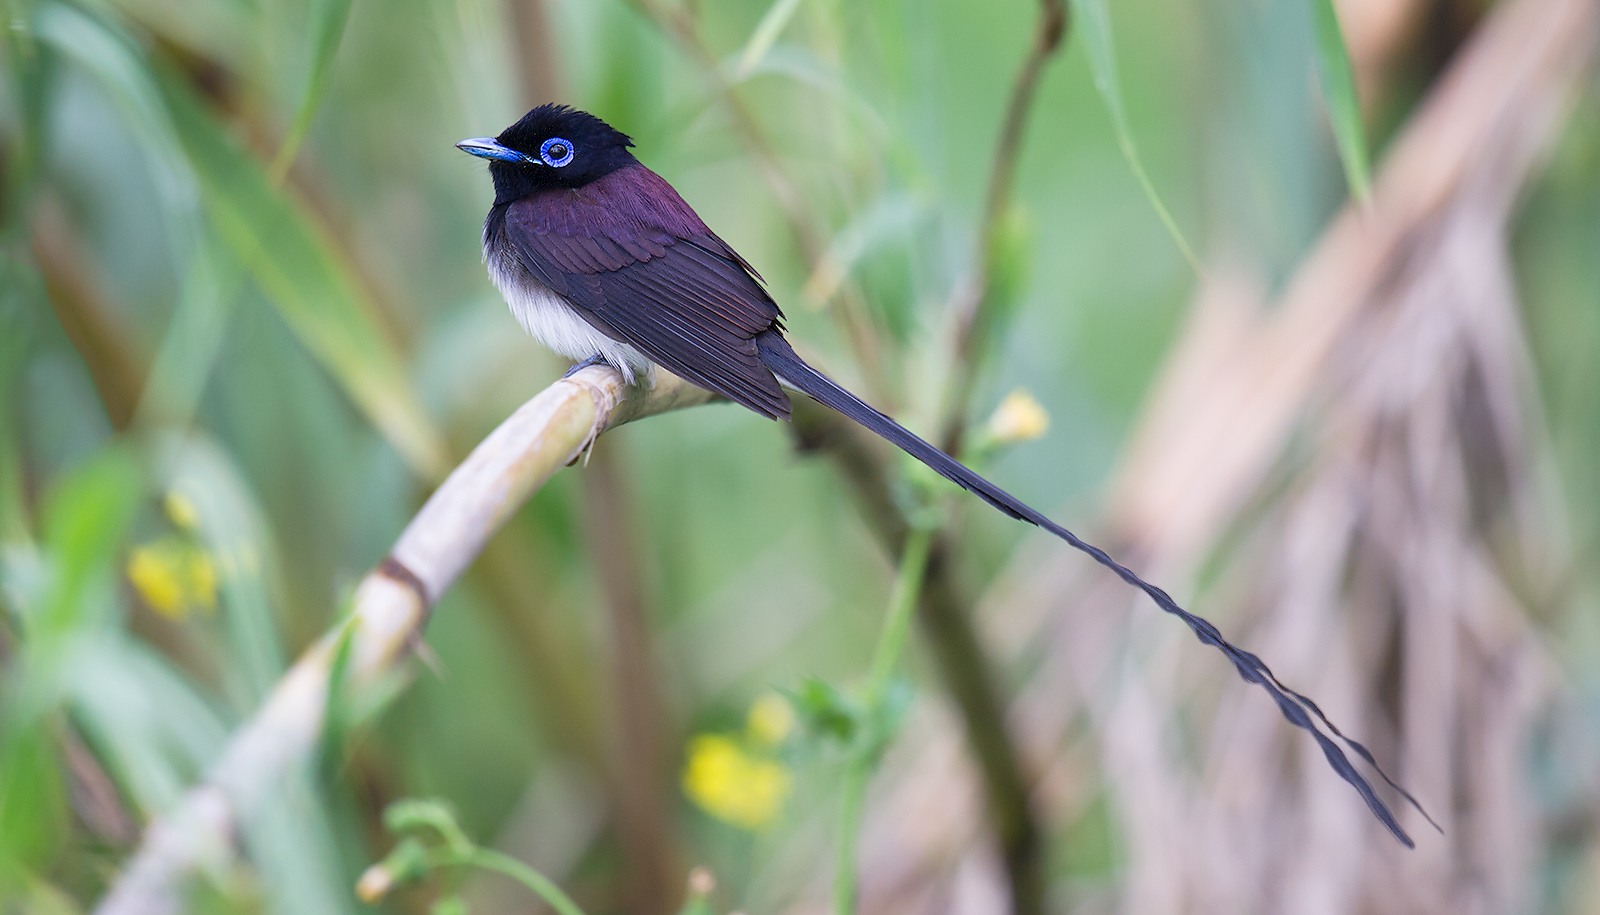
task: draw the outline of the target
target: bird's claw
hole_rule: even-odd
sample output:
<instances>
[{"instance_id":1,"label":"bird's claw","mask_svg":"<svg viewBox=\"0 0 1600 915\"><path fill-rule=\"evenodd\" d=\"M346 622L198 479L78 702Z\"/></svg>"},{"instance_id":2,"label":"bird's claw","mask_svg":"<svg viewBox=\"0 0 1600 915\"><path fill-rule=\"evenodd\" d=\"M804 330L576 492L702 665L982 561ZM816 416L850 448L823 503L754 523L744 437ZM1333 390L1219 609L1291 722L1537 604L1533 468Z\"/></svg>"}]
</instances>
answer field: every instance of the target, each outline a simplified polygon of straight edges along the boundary
<instances>
[{"instance_id":1,"label":"bird's claw","mask_svg":"<svg viewBox=\"0 0 1600 915\"><path fill-rule=\"evenodd\" d=\"M597 365L608 364L604 357L597 353L579 362L572 365L563 375L563 379L568 378L584 368Z\"/></svg>"}]
</instances>

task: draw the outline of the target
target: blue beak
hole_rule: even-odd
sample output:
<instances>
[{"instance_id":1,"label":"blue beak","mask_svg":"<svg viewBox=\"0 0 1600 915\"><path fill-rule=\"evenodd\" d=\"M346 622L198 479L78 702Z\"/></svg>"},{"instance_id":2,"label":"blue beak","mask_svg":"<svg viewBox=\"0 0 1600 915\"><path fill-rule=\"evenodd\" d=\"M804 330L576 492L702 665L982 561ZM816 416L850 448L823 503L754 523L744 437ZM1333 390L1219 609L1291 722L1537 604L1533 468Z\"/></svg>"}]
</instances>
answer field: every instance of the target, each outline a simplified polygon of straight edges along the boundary
<instances>
[{"instance_id":1,"label":"blue beak","mask_svg":"<svg viewBox=\"0 0 1600 915\"><path fill-rule=\"evenodd\" d=\"M465 139L457 143L456 147L472 155L488 159L527 164L543 164L540 160L532 158L502 145L493 138L487 137Z\"/></svg>"}]
</instances>

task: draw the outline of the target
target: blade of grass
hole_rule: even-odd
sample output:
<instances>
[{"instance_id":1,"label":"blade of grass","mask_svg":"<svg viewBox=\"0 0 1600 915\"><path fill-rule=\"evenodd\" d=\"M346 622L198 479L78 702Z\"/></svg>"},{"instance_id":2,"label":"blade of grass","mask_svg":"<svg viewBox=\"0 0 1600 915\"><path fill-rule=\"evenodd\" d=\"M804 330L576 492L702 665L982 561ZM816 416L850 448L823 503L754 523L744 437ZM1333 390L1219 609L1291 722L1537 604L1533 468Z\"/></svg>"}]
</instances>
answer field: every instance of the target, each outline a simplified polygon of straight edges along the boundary
<instances>
[{"instance_id":1,"label":"blade of grass","mask_svg":"<svg viewBox=\"0 0 1600 915\"><path fill-rule=\"evenodd\" d=\"M135 426L187 427L193 419L226 336L226 332L244 281L240 268L214 236L200 235L181 280L177 301L135 412Z\"/></svg>"},{"instance_id":2,"label":"blade of grass","mask_svg":"<svg viewBox=\"0 0 1600 915\"><path fill-rule=\"evenodd\" d=\"M1197 276L1202 273L1199 260L1148 176L1134 140L1121 93L1114 50L1109 12L1105 0L1071 0L1072 13L1077 25L1076 32L1082 37L1094 84L1110 114L1119 147L1152 207Z\"/></svg>"},{"instance_id":3,"label":"blade of grass","mask_svg":"<svg viewBox=\"0 0 1600 915\"><path fill-rule=\"evenodd\" d=\"M34 34L44 44L56 49L100 81L143 147L154 184L164 203L158 213L166 224L176 268L181 274L186 270L189 253L200 236L198 192L145 57L135 41L110 18L53 1L37 5L31 23Z\"/></svg>"},{"instance_id":4,"label":"blade of grass","mask_svg":"<svg viewBox=\"0 0 1600 915\"><path fill-rule=\"evenodd\" d=\"M292 165L310 127L325 91L328 78L347 22L352 0L315 0L311 14L311 35L310 60L301 97L293 119L276 156L268 170L268 177L273 185L280 185Z\"/></svg>"},{"instance_id":5,"label":"blade of grass","mask_svg":"<svg viewBox=\"0 0 1600 915\"><path fill-rule=\"evenodd\" d=\"M742 51L734 76L735 82L747 78L760 64L788 24L799 7L801 0L775 0L753 32Z\"/></svg>"},{"instance_id":6,"label":"blade of grass","mask_svg":"<svg viewBox=\"0 0 1600 915\"><path fill-rule=\"evenodd\" d=\"M1364 203L1370 198L1370 171L1367 147L1351 64L1333 0L1311 0L1312 16L1315 27L1315 47L1320 86L1350 191L1356 198Z\"/></svg>"},{"instance_id":7,"label":"blade of grass","mask_svg":"<svg viewBox=\"0 0 1600 915\"><path fill-rule=\"evenodd\" d=\"M229 138L182 82L163 73L159 79L181 143L199 179L203 203L216 231L299 338L343 386L359 408L372 420L416 473L430 480L442 476L446 465L443 439L423 408L406 373L399 349L379 328L373 316L374 309L316 221L295 200L273 187L261 166Z\"/></svg>"}]
</instances>

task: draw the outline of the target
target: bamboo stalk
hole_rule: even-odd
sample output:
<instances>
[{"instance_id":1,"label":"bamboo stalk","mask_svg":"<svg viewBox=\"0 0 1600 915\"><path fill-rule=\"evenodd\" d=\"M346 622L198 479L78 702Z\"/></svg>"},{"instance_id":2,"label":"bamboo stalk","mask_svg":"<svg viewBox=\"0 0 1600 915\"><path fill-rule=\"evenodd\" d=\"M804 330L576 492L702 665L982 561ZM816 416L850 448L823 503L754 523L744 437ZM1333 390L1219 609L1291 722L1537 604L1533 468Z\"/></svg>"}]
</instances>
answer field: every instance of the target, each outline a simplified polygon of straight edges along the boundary
<instances>
[{"instance_id":1,"label":"bamboo stalk","mask_svg":"<svg viewBox=\"0 0 1600 915\"><path fill-rule=\"evenodd\" d=\"M476 558L499 527L556 472L582 455L604 431L640 418L709 402L715 395L659 370L654 387L627 387L613 368L592 365L557 382L523 405L487 437L438 488L401 534L392 551L358 586L350 619L310 647L281 680L254 717L237 729L203 781L167 813L150 823L141 846L95 911L101 915L165 915L182 911L182 881L206 863L228 858L237 825L268 797L295 763L309 757L322 730L335 658L349 639L344 690L368 690L403 666L418 644L434 603Z\"/></svg>"}]
</instances>

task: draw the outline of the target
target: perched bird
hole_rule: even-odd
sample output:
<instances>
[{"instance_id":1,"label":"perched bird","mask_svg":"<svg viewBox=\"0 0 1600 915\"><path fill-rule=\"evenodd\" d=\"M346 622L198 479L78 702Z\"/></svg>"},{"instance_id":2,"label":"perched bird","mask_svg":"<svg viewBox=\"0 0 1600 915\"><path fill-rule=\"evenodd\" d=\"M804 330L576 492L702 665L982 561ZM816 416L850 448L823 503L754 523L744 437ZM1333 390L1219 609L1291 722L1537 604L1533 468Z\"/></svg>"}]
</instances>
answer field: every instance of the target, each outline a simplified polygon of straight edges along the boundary
<instances>
[{"instance_id":1,"label":"perched bird","mask_svg":"<svg viewBox=\"0 0 1600 915\"><path fill-rule=\"evenodd\" d=\"M496 196L484 226L483 250L490 276L524 328L548 347L583 364L610 363L630 382L657 365L767 417L785 420L792 411L784 387L795 388L880 436L1007 515L1037 525L1088 554L1189 625L1201 641L1222 650L1245 680L1263 686L1289 721L1313 734L1332 767L1358 791L1376 817L1407 847L1413 844L1386 805L1319 723L1377 769L1367 748L1340 733L1310 699L1284 686L1258 657L1229 643L1211 623L1182 609L1166 593L847 391L802 360L783 336L782 314L751 265L710 229L666 181L635 159L630 138L591 114L560 105L540 105L496 137L465 139L456 146L488 161ZM1380 776L1415 806L1415 800L1378 769Z\"/></svg>"}]
</instances>

